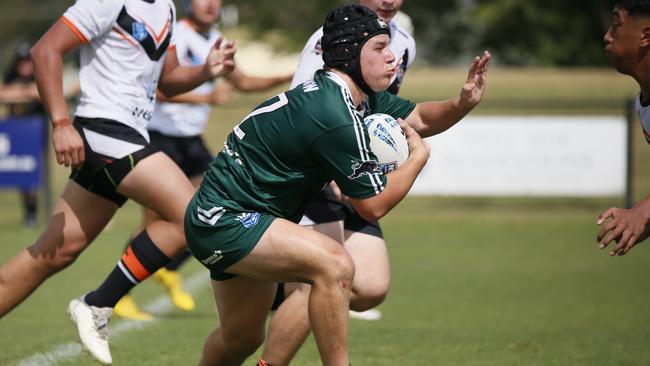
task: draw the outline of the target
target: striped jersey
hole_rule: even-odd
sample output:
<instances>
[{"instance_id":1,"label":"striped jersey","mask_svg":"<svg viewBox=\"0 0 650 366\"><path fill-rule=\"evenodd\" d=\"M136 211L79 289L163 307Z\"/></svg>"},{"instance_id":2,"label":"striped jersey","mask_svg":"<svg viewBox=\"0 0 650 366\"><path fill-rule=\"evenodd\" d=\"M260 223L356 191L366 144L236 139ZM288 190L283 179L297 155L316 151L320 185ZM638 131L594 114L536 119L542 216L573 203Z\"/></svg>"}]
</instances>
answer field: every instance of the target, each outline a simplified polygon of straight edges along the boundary
<instances>
[{"instance_id":1,"label":"striped jersey","mask_svg":"<svg viewBox=\"0 0 650 366\"><path fill-rule=\"evenodd\" d=\"M641 95L639 95L636 100L635 106L641 122L643 132L647 142L650 144L650 105L644 105L641 100Z\"/></svg>"},{"instance_id":2,"label":"striped jersey","mask_svg":"<svg viewBox=\"0 0 650 366\"><path fill-rule=\"evenodd\" d=\"M389 48L395 57L395 74L388 91L397 95L407 69L411 66L414 60L416 52L416 46L414 38L405 30L397 25L394 21L389 22L390 36ZM323 68L324 64L322 57L321 38L323 34L322 26L310 37L302 51L297 69L291 84L291 88L313 77L315 71Z\"/></svg>"},{"instance_id":3,"label":"striped jersey","mask_svg":"<svg viewBox=\"0 0 650 366\"><path fill-rule=\"evenodd\" d=\"M210 108L209 104L168 103L160 102L156 107L152 118L148 126L148 130L153 130L168 136L179 137L185 137L201 135L209 118ZM181 20L175 25L174 34L177 57L180 65L196 66L204 64L207 57L216 40L222 34L214 28L210 29L207 33L199 33L185 20ZM215 80L210 80L193 90L192 93L201 94L210 94L215 88Z\"/></svg>"},{"instance_id":4,"label":"striped jersey","mask_svg":"<svg viewBox=\"0 0 650 366\"><path fill-rule=\"evenodd\" d=\"M314 196L331 180L335 181L346 196L359 199L375 196L385 188L386 180L379 168L376 157L369 148L369 136L362 123L364 115L375 113L385 113L398 118L405 118L415 109L415 104L386 92L375 93L365 102L361 111L356 109L347 84L337 74L320 70L315 74L314 78L288 91L273 97L256 107L228 136L223 149L209 167L197 195L199 204L218 206L234 210L264 212L296 222L300 220L305 202Z\"/></svg>"},{"instance_id":5,"label":"striped jersey","mask_svg":"<svg viewBox=\"0 0 650 366\"><path fill-rule=\"evenodd\" d=\"M75 34L83 44L80 51L80 79L81 95L75 114L81 117L110 119L130 126L148 139L146 127L153 113L155 101L155 92L165 59L166 52L174 42L172 37L175 20L175 8L172 0L78 0L64 14L61 19Z\"/></svg>"}]
</instances>

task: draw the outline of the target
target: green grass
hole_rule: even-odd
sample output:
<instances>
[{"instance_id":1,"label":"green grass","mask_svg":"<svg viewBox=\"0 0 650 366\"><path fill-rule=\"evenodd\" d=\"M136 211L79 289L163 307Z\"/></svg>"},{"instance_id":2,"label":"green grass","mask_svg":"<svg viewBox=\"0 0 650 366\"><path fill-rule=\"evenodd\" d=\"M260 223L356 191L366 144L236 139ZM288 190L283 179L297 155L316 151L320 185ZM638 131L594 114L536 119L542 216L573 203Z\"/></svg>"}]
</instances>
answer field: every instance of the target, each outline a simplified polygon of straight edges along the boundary
<instances>
[{"instance_id":1,"label":"green grass","mask_svg":"<svg viewBox=\"0 0 650 366\"><path fill-rule=\"evenodd\" d=\"M382 221L391 256L392 284L390 295L380 307L384 317L378 322L351 321L350 347L353 365L631 365L650 364L649 347L650 300L647 289L649 251L642 245L623 258L610 258L595 246L595 217L605 207L621 204L621 197L594 199L559 198L545 199L521 198L417 198L408 198ZM69 300L97 286L115 264L125 239L139 222L139 209L130 202L117 214L110 229L106 230L73 266L49 280L22 305L0 321L0 365L14 365L35 353L50 351L57 345L76 341L76 334L64 312ZM629 80L610 71L493 70L487 100L476 112L484 114L559 113L620 114L623 98L635 95L636 87ZM115 365L190 365L198 362L204 338L218 323L208 281L196 291L197 309L188 315L175 310L161 316L161 321L119 335L111 340ZM464 77L464 70L415 70L409 74L403 95L414 100L438 99L456 94ZM23 229L19 224L20 211L15 196L8 193L0 195L0 264L8 260L15 252L36 239L40 231ZM236 96L231 106L215 109L206 136L214 152L220 148L225 135L263 95ZM637 124L635 128L636 200L650 191L650 171L647 166L650 150L642 139ZM316 348L311 338L297 356L294 365L320 365ZM134 295L143 304L162 294L158 285L150 281L141 285ZM55 193L59 193L66 176L65 169L55 168ZM187 278L204 270L195 260L182 269ZM94 365L87 356L62 361L59 365Z\"/></svg>"}]
</instances>

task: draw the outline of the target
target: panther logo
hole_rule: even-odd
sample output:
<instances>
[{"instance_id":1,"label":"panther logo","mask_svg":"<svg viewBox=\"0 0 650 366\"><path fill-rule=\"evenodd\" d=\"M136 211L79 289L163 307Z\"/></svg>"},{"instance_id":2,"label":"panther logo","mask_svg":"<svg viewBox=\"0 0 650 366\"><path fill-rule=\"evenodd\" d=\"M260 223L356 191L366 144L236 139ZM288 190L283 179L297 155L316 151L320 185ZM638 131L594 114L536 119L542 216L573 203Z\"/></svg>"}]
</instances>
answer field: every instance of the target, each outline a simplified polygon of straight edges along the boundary
<instances>
[{"instance_id":1,"label":"panther logo","mask_svg":"<svg viewBox=\"0 0 650 366\"><path fill-rule=\"evenodd\" d=\"M348 178L352 179L356 179L364 175L381 174L382 172L377 162L373 160L369 160L361 162L357 162L351 167L353 172Z\"/></svg>"}]
</instances>

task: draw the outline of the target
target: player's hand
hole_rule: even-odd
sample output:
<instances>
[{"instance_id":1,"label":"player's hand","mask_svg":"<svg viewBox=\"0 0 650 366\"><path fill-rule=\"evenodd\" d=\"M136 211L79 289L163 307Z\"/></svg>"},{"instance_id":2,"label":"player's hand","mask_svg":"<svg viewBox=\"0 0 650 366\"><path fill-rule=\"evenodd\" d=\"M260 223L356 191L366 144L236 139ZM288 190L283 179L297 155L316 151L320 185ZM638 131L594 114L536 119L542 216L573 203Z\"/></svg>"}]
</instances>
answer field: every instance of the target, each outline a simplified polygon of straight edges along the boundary
<instances>
[{"instance_id":1,"label":"player's hand","mask_svg":"<svg viewBox=\"0 0 650 366\"><path fill-rule=\"evenodd\" d=\"M81 164L85 161L85 153L83 141L76 129L71 125L65 125L61 126L54 126L52 132L52 140L55 153L58 164L62 165L75 167Z\"/></svg>"},{"instance_id":2,"label":"player's hand","mask_svg":"<svg viewBox=\"0 0 650 366\"><path fill-rule=\"evenodd\" d=\"M407 143L409 148L409 159L414 158L422 159L425 163L428 159L430 151L430 147L410 125L400 118L396 119L400 125L406 136Z\"/></svg>"},{"instance_id":3,"label":"player's hand","mask_svg":"<svg viewBox=\"0 0 650 366\"><path fill-rule=\"evenodd\" d=\"M465 108L471 109L480 103L485 92L489 63L491 55L488 51L484 51L482 57L476 56L469 70L467 79L460 92L460 104Z\"/></svg>"},{"instance_id":4,"label":"player's hand","mask_svg":"<svg viewBox=\"0 0 650 366\"><path fill-rule=\"evenodd\" d=\"M213 78L220 77L232 72L235 66L234 56L236 51L235 42L225 41L220 36L215 42L208 55L204 66L209 75Z\"/></svg>"},{"instance_id":5,"label":"player's hand","mask_svg":"<svg viewBox=\"0 0 650 366\"><path fill-rule=\"evenodd\" d=\"M222 105L227 104L230 100L233 88L231 84L227 83L220 83L219 86L214 89L211 93L207 95L208 103L212 105Z\"/></svg>"},{"instance_id":6,"label":"player's hand","mask_svg":"<svg viewBox=\"0 0 650 366\"><path fill-rule=\"evenodd\" d=\"M650 208L650 200L645 201L631 209L624 209L612 207L606 210L598 216L597 224L602 226L597 236L597 240L601 249L607 247L612 241L616 242L615 247L609 251L610 256L627 254L635 245L647 239L650 235L650 218L647 213Z\"/></svg>"}]
</instances>

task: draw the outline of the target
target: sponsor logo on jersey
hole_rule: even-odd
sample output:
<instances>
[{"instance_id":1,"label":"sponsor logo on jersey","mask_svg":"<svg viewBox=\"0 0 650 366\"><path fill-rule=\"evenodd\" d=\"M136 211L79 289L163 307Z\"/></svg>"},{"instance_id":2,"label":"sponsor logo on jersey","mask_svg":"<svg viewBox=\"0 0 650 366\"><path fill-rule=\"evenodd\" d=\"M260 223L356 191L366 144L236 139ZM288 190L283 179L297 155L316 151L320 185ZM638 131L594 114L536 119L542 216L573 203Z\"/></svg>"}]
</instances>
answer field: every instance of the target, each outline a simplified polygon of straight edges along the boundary
<instances>
[{"instance_id":1,"label":"sponsor logo on jersey","mask_svg":"<svg viewBox=\"0 0 650 366\"><path fill-rule=\"evenodd\" d=\"M202 260L199 261L205 265L212 265L216 263L222 259L223 257L222 253L220 250L216 250L213 254L206 258Z\"/></svg>"},{"instance_id":2,"label":"sponsor logo on jersey","mask_svg":"<svg viewBox=\"0 0 650 366\"><path fill-rule=\"evenodd\" d=\"M147 36L148 35L145 24L141 22L136 22L132 23L132 33L133 37L139 41L143 41Z\"/></svg>"},{"instance_id":3,"label":"sponsor logo on jersey","mask_svg":"<svg viewBox=\"0 0 650 366\"><path fill-rule=\"evenodd\" d=\"M259 221L260 214L256 212L251 212L253 213L243 213L238 216L237 216L236 220L240 221L240 222L244 227L249 228L253 227L257 225Z\"/></svg>"},{"instance_id":4,"label":"sponsor logo on jersey","mask_svg":"<svg viewBox=\"0 0 650 366\"><path fill-rule=\"evenodd\" d=\"M213 207L209 210L205 210L200 207L197 207L197 219L207 224L214 226L218 220L222 217L226 210L222 207Z\"/></svg>"},{"instance_id":5,"label":"sponsor logo on jersey","mask_svg":"<svg viewBox=\"0 0 650 366\"><path fill-rule=\"evenodd\" d=\"M377 173L381 174L382 172L377 161L373 160L369 160L361 162L356 162L351 166L353 173L347 178L352 179L356 179L365 175L377 174Z\"/></svg>"}]
</instances>

